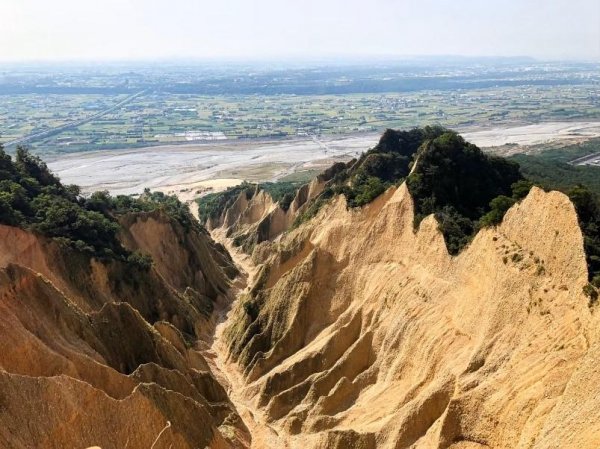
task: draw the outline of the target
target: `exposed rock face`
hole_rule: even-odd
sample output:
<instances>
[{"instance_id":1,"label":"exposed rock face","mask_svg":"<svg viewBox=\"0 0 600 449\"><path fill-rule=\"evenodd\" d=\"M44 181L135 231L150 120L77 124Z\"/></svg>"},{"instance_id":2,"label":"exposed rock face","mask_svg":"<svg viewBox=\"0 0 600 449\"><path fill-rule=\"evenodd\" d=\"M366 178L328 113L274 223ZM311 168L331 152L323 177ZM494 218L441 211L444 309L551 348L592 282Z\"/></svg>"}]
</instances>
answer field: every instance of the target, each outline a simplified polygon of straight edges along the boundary
<instances>
[{"instance_id":1,"label":"exposed rock face","mask_svg":"<svg viewBox=\"0 0 600 449\"><path fill-rule=\"evenodd\" d=\"M103 448L218 448L247 447L250 436L223 388L215 379L201 353L203 336L211 334L211 312L214 304L225 299L236 270L224 250L214 243L207 234L196 230L186 231L177 223L159 213L133 215L124 218L123 240L129 248L141 250L154 257L155 265L149 271L123 262L104 262L95 260L20 229L0 225L0 398L0 446L8 448L82 448L97 446Z\"/></svg>"},{"instance_id":2,"label":"exposed rock face","mask_svg":"<svg viewBox=\"0 0 600 449\"><path fill-rule=\"evenodd\" d=\"M153 256L154 266L149 270L124 262L94 260L31 233L4 225L0 230L0 447L15 448L243 448L280 448L359 449L594 448L600 447L600 329L596 310L581 291L588 282L583 242L574 208L566 196L534 188L523 201L510 209L499 227L482 230L458 257L450 257L434 216L427 217L414 231L414 203L405 185L391 189L362 209L348 209L342 195L323 207L314 218L291 231L291 223L327 184L324 178L302 188L286 212L262 191L241 195L214 225L221 228L217 234L242 239L257 265L250 288L237 301L226 322L214 328L232 298L237 271L225 249L200 230L187 230L160 212L121 216L123 245ZM262 426L266 431L251 435L240 415L252 430Z\"/></svg>"},{"instance_id":3,"label":"exposed rock face","mask_svg":"<svg viewBox=\"0 0 600 449\"><path fill-rule=\"evenodd\" d=\"M347 210L343 197L338 197L310 222L284 235L279 242L264 244L255 260L265 260L253 287L234 309L226 334L231 359L243 373L247 385L243 393L293 447L344 448L597 448L600 444L599 362L600 352L597 317L581 290L588 280L581 233L574 208L566 196L534 188L524 201L510 209L499 227L482 230L458 257L450 257L433 215L424 220L417 231L413 231L413 201L404 185L392 189L361 210Z\"/></svg>"},{"instance_id":4,"label":"exposed rock face","mask_svg":"<svg viewBox=\"0 0 600 449\"><path fill-rule=\"evenodd\" d=\"M151 255L158 271L171 286L181 291L188 287L196 288L201 294L205 294L213 297L217 294L226 292L229 287L228 279L234 278L236 271L228 253L219 245L214 243L208 234L204 229L194 232L187 232L178 224L164 219L159 212L142 214L133 214L126 216L121 219L124 228L122 239L127 247L140 250L144 253Z\"/></svg>"},{"instance_id":5,"label":"exposed rock face","mask_svg":"<svg viewBox=\"0 0 600 449\"><path fill-rule=\"evenodd\" d=\"M219 228L225 232L227 236L235 240L246 252L251 253L257 244L275 239L290 228L298 216L305 211L311 200L318 196L329 182L341 168L346 167L344 163L337 163L308 183L300 187L288 208L284 209L279 203L275 202L267 192L258 188L249 194L245 191L240 193L232 206L224 210L220 218L216 220L209 220L206 224L208 229L213 230Z\"/></svg>"}]
</instances>

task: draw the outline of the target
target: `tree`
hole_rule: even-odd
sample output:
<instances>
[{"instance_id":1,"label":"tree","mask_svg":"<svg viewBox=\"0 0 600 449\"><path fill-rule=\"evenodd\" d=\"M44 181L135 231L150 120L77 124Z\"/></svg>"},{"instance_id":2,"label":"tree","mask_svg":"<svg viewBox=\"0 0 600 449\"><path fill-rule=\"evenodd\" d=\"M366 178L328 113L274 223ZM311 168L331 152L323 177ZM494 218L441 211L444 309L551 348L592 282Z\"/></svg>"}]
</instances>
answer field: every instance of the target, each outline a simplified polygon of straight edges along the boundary
<instances>
[{"instance_id":1,"label":"tree","mask_svg":"<svg viewBox=\"0 0 600 449\"><path fill-rule=\"evenodd\" d=\"M15 165L18 171L25 177L30 177L34 179L42 186L51 186L49 185L59 186L60 184L59 178L52 174L45 163L37 156L31 154L27 148L19 146L16 152Z\"/></svg>"},{"instance_id":2,"label":"tree","mask_svg":"<svg viewBox=\"0 0 600 449\"><path fill-rule=\"evenodd\" d=\"M490 203L490 211L482 217L479 221L479 227L495 226L501 223L504 216L508 210L516 203L515 199L502 195L500 195L492 200Z\"/></svg>"}]
</instances>

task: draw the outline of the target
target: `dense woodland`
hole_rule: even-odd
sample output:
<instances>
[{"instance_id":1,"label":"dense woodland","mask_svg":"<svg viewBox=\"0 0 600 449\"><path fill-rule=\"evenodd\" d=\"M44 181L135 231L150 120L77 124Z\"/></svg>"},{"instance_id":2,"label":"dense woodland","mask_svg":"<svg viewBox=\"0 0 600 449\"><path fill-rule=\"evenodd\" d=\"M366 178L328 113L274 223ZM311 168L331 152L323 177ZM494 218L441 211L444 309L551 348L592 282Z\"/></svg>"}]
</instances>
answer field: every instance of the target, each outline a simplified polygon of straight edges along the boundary
<instances>
[{"instance_id":1,"label":"dense woodland","mask_svg":"<svg viewBox=\"0 0 600 449\"><path fill-rule=\"evenodd\" d=\"M565 162L555 161L547 158L543 155L520 155L511 156L510 159L518 163L524 176L538 184L550 189L566 191L576 185L582 185L589 189L596 194L600 194L600 167L586 165L582 166L572 165Z\"/></svg>"},{"instance_id":2,"label":"dense woodland","mask_svg":"<svg viewBox=\"0 0 600 449\"><path fill-rule=\"evenodd\" d=\"M501 221L505 212L529 189L520 173L518 164L505 159L484 154L476 145L465 142L463 138L452 132L445 133L424 143L416 155L418 162L407 180L407 185L415 202L415 220L417 225L426 215L435 214L451 254L457 254L468 243L479 228L497 224Z\"/></svg>"},{"instance_id":3,"label":"dense woodland","mask_svg":"<svg viewBox=\"0 0 600 449\"><path fill-rule=\"evenodd\" d=\"M415 226L419 225L422 219L429 214L435 214L451 254L456 254L465 246L480 227L499 223L508 208L528 192L530 185L523 178L516 163L497 157L486 155L477 147L464 141L458 134L441 127L424 127L406 131L386 130L377 146L365 153L356 161L352 161L336 175L320 197L316 199L298 219L298 224L314 216L320 207L330 198L337 194L345 195L349 207L360 207L370 202L391 186L406 181L415 202Z\"/></svg>"}]
</instances>

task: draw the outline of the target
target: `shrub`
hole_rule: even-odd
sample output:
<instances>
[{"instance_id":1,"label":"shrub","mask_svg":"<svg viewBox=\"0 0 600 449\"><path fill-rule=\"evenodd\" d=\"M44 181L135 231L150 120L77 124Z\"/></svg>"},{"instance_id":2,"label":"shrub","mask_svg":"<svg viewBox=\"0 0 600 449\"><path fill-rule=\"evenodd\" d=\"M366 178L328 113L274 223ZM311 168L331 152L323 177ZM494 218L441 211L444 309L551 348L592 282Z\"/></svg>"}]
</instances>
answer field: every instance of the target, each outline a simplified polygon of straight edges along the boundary
<instances>
[{"instance_id":1,"label":"shrub","mask_svg":"<svg viewBox=\"0 0 600 449\"><path fill-rule=\"evenodd\" d=\"M207 194L197 200L199 218L201 223L206 223L209 218L216 219L220 217L223 212L232 205L240 194L240 193L245 192L248 199L252 194L256 188L256 185L244 182L239 185L227 188L226 191Z\"/></svg>"},{"instance_id":2,"label":"shrub","mask_svg":"<svg viewBox=\"0 0 600 449\"><path fill-rule=\"evenodd\" d=\"M294 227L315 216L322 206L328 202L334 195L343 194L346 198L348 207L361 207L369 203L379 196L390 186L402 182L409 173L414 156L423 143L429 139L433 139L448 131L443 128L426 126L422 128L415 128L408 131L386 130L375 147L365 153L357 160L352 160L347 164L337 163L321 176L322 180L329 180L328 185L318 197L313 199L302 215L295 220Z\"/></svg>"},{"instance_id":3,"label":"shrub","mask_svg":"<svg viewBox=\"0 0 600 449\"><path fill-rule=\"evenodd\" d=\"M348 190L346 194L349 207L359 207L368 204L385 191L389 185L383 182L380 178L373 176L369 176L363 180L363 178L352 188Z\"/></svg>"},{"instance_id":4,"label":"shrub","mask_svg":"<svg viewBox=\"0 0 600 449\"><path fill-rule=\"evenodd\" d=\"M473 221L457 212L452 206L446 206L434 214L438 222L439 228L444 236L448 250L450 254L456 254L470 242L474 231L474 225Z\"/></svg>"},{"instance_id":5,"label":"shrub","mask_svg":"<svg viewBox=\"0 0 600 449\"><path fill-rule=\"evenodd\" d=\"M134 211L163 209L171 216L189 229L195 222L187 207L178 201L176 197L147 191L140 199L122 196L113 199L107 192L96 192L87 199L81 198L79 187L73 185L63 186L58 177L52 174L44 162L25 148L18 147L14 163L0 145L0 223L27 228L53 239L59 244L97 257L114 258L133 263L142 268L148 268L151 263L147 256L132 254L121 245L117 237L119 225L114 215Z\"/></svg>"},{"instance_id":6,"label":"shrub","mask_svg":"<svg viewBox=\"0 0 600 449\"><path fill-rule=\"evenodd\" d=\"M152 257L146 254L143 254L137 251L130 253L127 258L127 262L136 266L145 271L148 271L152 266L153 262Z\"/></svg>"},{"instance_id":7,"label":"shrub","mask_svg":"<svg viewBox=\"0 0 600 449\"><path fill-rule=\"evenodd\" d=\"M504 216L510 207L511 207L516 203L515 199L502 195L500 195L492 200L489 205L491 210L482 217L479 221L479 227L483 227L494 226L500 224Z\"/></svg>"},{"instance_id":8,"label":"shrub","mask_svg":"<svg viewBox=\"0 0 600 449\"><path fill-rule=\"evenodd\" d=\"M259 313L259 309L258 306L255 301L252 300L248 300L243 303L243 307L245 312L250 318L251 321L255 321L257 318Z\"/></svg>"},{"instance_id":9,"label":"shrub","mask_svg":"<svg viewBox=\"0 0 600 449\"><path fill-rule=\"evenodd\" d=\"M272 182L262 183L258 185L258 188L267 192L271 197L274 202L278 202L281 208L287 211L296 194L297 190L301 187L302 183L285 181L280 181L276 182Z\"/></svg>"},{"instance_id":10,"label":"shrub","mask_svg":"<svg viewBox=\"0 0 600 449\"><path fill-rule=\"evenodd\" d=\"M597 290L592 284L588 283L583 288L583 292L589 299L589 304L590 306L594 304L597 301L598 297L598 292Z\"/></svg>"},{"instance_id":11,"label":"shrub","mask_svg":"<svg viewBox=\"0 0 600 449\"><path fill-rule=\"evenodd\" d=\"M600 201L597 195L587 188L578 184L567 192L576 210L580 227L583 233L584 239L584 247L588 269L589 278L593 283L595 278L600 276ZM597 279L596 282L600 283Z\"/></svg>"}]
</instances>

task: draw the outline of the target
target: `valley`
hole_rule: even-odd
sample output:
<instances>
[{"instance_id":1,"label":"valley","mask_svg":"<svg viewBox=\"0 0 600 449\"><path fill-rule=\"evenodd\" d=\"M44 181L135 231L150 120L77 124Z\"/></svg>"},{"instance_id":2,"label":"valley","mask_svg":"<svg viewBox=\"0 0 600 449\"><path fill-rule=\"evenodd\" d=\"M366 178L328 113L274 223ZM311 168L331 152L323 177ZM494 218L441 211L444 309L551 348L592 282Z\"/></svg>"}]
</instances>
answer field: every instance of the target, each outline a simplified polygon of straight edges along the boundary
<instances>
[{"instance_id":1,"label":"valley","mask_svg":"<svg viewBox=\"0 0 600 449\"><path fill-rule=\"evenodd\" d=\"M402 131L387 130L369 151L349 163L338 161L305 184L293 184L293 193L247 182L203 197L200 224L176 197L147 191L135 197L98 194L81 197L51 174L42 161L26 151L1 158L12 197L0 228L0 327L4 335L0 371L5 412L0 413L0 444L14 449L79 447L122 448L306 449L430 449L597 447L600 442L600 409L594 396L600 354L597 306L600 267L597 262L600 210L597 195L580 187L564 192L544 190L525 179L515 162L487 154L455 133L438 126Z\"/></svg>"},{"instance_id":2,"label":"valley","mask_svg":"<svg viewBox=\"0 0 600 449\"><path fill-rule=\"evenodd\" d=\"M255 448L440 447L462 448L499 447L553 447L557 440L565 447L593 447L598 430L594 426L561 432L564 415L574 412L562 406L584 386L579 383L565 389L561 372L579 378L587 369L576 360L595 359L591 334L583 329L595 322L577 286L586 283L575 216L568 212L570 206L563 195L533 190L523 202L509 211L501 227L480 232L464 254L452 259L431 216L414 233L412 229L412 201L404 184L390 190L357 213L349 212L340 197L310 223L283 236L280 241L259 243L251 253L255 261L262 260L259 275L247 256L224 237L226 228L236 234L250 232L278 209L259 194L246 203L241 196L226 213L231 218L211 232L216 239L226 243L231 254L253 274L249 281L255 292L242 291L217 334L218 372L224 372L234 404L249 426ZM514 375L528 387L511 395ZM249 312L248 302L260 303L258 317ZM497 407L503 410L503 420L493 422ZM560 224L552 211L562 211ZM272 341L254 341L270 334ZM539 259L544 265L543 275L538 268ZM540 427L549 433L540 439ZM261 333L250 329L257 324Z\"/></svg>"},{"instance_id":3,"label":"valley","mask_svg":"<svg viewBox=\"0 0 600 449\"><path fill-rule=\"evenodd\" d=\"M465 132L472 128L507 128L548 123L599 121L599 64L540 61L518 58L480 60L476 59L439 61L435 58L333 64L308 62L292 64L246 63L213 64L195 63L74 65L70 64L36 65L25 67L0 66L0 140L10 151L19 143L27 144L43 157L93 151L121 150L185 144L236 143L253 146L253 141L286 139L339 138L381 133L387 128L407 128L435 123Z\"/></svg>"},{"instance_id":4,"label":"valley","mask_svg":"<svg viewBox=\"0 0 600 449\"><path fill-rule=\"evenodd\" d=\"M75 0L2 0L0 44L0 449L600 449L600 2L596 0L389 1L327 0L302 1Z\"/></svg>"}]
</instances>

